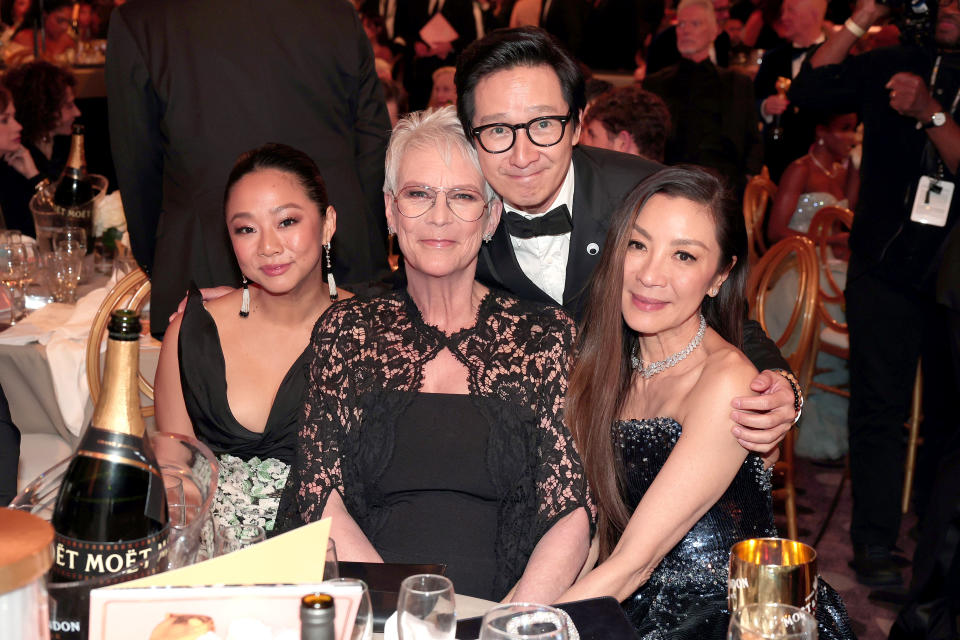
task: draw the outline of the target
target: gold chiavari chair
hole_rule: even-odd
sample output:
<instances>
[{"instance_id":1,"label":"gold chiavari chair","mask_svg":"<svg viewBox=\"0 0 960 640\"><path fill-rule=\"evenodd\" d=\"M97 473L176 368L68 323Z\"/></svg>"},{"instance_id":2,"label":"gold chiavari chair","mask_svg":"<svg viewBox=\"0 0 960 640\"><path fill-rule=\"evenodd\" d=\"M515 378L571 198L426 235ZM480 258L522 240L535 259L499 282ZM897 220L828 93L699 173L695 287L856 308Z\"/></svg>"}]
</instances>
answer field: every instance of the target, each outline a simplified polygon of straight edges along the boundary
<instances>
[{"instance_id":1,"label":"gold chiavari chair","mask_svg":"<svg viewBox=\"0 0 960 640\"><path fill-rule=\"evenodd\" d=\"M792 369L796 373L803 392L807 392L811 371L808 362L817 325L817 303L819 283L819 268L814 245L809 239L799 236L791 236L777 243L752 267L748 281L747 292L752 317L757 320L778 346ZM784 487L774 492L782 495L785 505L788 534L790 538L797 539L796 493L794 477L794 455L795 433L792 429L784 441L781 460L777 464L777 471L783 473ZM795 270L797 295L789 297L793 302L784 328L775 335L768 319L768 299L775 286L782 281L784 286L788 286L784 276Z\"/></svg>"},{"instance_id":2,"label":"gold chiavari chair","mask_svg":"<svg viewBox=\"0 0 960 640\"><path fill-rule=\"evenodd\" d=\"M138 267L120 280L108 293L95 315L86 344L86 369L89 391L95 405L100 395L101 385L101 344L105 338L111 312L118 309L133 309L141 312L149 297L151 286L148 276ZM141 392L152 401L154 396L152 383L140 373L138 383ZM153 404L141 407L141 414L146 417L155 415Z\"/></svg>"},{"instance_id":3,"label":"gold chiavari chair","mask_svg":"<svg viewBox=\"0 0 960 640\"><path fill-rule=\"evenodd\" d=\"M770 178L768 170L765 166L759 174L750 179L744 192L743 205L743 211L748 238L749 264L754 265L757 259L767 251L767 247L763 232L763 223L768 211L771 207L777 192L777 187Z\"/></svg>"},{"instance_id":4,"label":"gold chiavari chair","mask_svg":"<svg viewBox=\"0 0 960 640\"><path fill-rule=\"evenodd\" d=\"M843 284L837 282L833 264L840 256L844 256L846 246L845 237L849 233L853 220L853 212L845 208L833 206L824 206L814 215L807 234L815 244L821 273L817 311L821 326L815 334L810 364L811 368L815 365L818 353L822 351L845 360L849 360L849 332L845 320L837 317L835 310L844 307ZM815 381L811 377L810 383L812 387L849 398L849 390Z\"/></svg>"}]
</instances>

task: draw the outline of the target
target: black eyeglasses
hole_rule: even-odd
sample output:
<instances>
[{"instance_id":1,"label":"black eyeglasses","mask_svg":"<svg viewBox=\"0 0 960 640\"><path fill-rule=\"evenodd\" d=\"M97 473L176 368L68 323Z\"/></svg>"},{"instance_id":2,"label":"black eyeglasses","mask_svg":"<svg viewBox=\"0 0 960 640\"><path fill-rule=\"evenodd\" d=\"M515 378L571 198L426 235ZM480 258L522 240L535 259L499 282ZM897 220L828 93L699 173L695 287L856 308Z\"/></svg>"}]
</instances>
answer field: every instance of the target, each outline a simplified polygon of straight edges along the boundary
<instances>
[{"instance_id":1,"label":"black eyeglasses","mask_svg":"<svg viewBox=\"0 0 960 640\"><path fill-rule=\"evenodd\" d=\"M534 144L541 147L549 147L557 144L563 138L566 124L571 120L572 111L565 116L542 116L520 124L494 123L474 128L470 131L486 152L496 154L508 151L515 143L517 130L524 129L529 140Z\"/></svg>"},{"instance_id":2,"label":"black eyeglasses","mask_svg":"<svg viewBox=\"0 0 960 640\"><path fill-rule=\"evenodd\" d=\"M479 219L487 208L488 204L480 193L471 189L459 188L441 188L426 186L407 186L394 195L396 205L400 214L408 218L418 218L435 206L439 194L444 193L447 206L457 217L466 222L471 222Z\"/></svg>"}]
</instances>

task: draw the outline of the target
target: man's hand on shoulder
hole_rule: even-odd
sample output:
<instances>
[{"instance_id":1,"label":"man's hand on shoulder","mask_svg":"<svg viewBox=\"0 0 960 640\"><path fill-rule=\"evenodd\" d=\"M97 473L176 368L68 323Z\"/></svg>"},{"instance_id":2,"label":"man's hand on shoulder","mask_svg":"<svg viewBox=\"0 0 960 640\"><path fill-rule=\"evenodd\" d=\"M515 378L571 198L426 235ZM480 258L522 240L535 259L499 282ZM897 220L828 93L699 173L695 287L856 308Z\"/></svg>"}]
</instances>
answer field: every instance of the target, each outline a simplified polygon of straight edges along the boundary
<instances>
[{"instance_id":1,"label":"man's hand on shoulder","mask_svg":"<svg viewBox=\"0 0 960 640\"><path fill-rule=\"evenodd\" d=\"M798 413L795 407L797 401L790 381L784 376L774 371L766 370L758 374L751 383L750 388L760 395L734 398L731 404L734 410L731 414L732 420L738 424L731 430L743 448L763 454L765 458L777 451L777 447L794 423Z\"/></svg>"}]
</instances>

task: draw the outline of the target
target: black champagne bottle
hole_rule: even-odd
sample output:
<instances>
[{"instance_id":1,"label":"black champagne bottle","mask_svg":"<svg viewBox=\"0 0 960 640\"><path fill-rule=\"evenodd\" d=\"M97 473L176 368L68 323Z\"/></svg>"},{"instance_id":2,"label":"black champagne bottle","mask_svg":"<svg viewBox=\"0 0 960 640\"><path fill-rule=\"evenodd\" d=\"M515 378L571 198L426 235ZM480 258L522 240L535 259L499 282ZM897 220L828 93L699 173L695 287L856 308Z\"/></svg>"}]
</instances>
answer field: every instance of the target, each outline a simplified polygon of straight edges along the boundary
<instances>
[{"instance_id":1,"label":"black champagne bottle","mask_svg":"<svg viewBox=\"0 0 960 640\"><path fill-rule=\"evenodd\" d=\"M67 163L55 187L53 198L53 206L56 213L72 219L78 219L85 224L92 218L93 200L95 193L93 185L86 168L84 145L84 127L80 124L74 124L72 128L71 145Z\"/></svg>"},{"instance_id":2,"label":"black champagne bottle","mask_svg":"<svg viewBox=\"0 0 960 640\"><path fill-rule=\"evenodd\" d=\"M92 421L84 433L62 481L52 520L54 531L54 564L50 572L53 582L84 581L83 586L51 590L51 639L87 638L90 589L157 573L165 558L167 511L162 478L156 458L145 435L145 426L139 410L138 368L140 321L136 311L118 310L111 315L102 393L96 405Z\"/></svg>"}]
</instances>

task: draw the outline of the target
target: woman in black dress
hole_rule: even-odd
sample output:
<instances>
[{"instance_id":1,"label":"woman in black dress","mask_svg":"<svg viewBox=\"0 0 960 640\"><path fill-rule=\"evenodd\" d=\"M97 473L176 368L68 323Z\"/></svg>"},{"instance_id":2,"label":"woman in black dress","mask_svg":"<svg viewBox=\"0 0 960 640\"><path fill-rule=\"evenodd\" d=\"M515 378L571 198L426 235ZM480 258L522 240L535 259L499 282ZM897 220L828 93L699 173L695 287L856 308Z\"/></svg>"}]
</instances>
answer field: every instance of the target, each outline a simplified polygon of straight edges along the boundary
<instances>
[{"instance_id":1,"label":"woman in black dress","mask_svg":"<svg viewBox=\"0 0 960 640\"><path fill-rule=\"evenodd\" d=\"M335 305L318 323L312 337L307 401L297 454L281 504L281 526L291 527L330 516L340 559L369 561L445 563L458 593L500 600L515 586L513 599L550 602L572 583L586 557L590 535L590 506L580 460L563 419L568 360L574 337L574 324L563 310L521 300L477 283L475 273L481 242L494 232L503 207L481 175L475 150L466 139L452 107L409 115L395 127L387 153L385 199L389 227L395 232L405 260L406 289L372 299L355 298Z\"/></svg>"},{"instance_id":2,"label":"woman in black dress","mask_svg":"<svg viewBox=\"0 0 960 640\"><path fill-rule=\"evenodd\" d=\"M197 437L219 456L220 468L218 491L212 511L220 524L257 524L272 530L280 493L293 458L298 423L304 395L311 328L331 303L330 286L325 278L323 249L333 237L337 218L316 165L307 155L285 145L269 144L241 155L228 178L224 199L225 231L229 234L241 272L248 285L204 303L198 291L191 291L183 314L175 318L166 331L157 369L155 396L158 429Z\"/></svg>"},{"instance_id":3,"label":"woman in black dress","mask_svg":"<svg viewBox=\"0 0 960 640\"><path fill-rule=\"evenodd\" d=\"M11 93L4 85L0 83L0 211L7 228L17 230L32 236L35 228L29 208L29 202L37 186L44 177L37 168L29 151L22 142L22 127L15 117L15 106Z\"/></svg>"}]
</instances>

